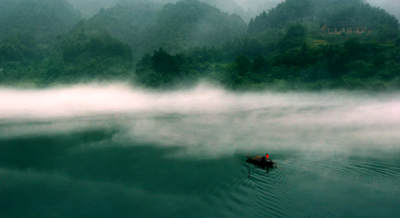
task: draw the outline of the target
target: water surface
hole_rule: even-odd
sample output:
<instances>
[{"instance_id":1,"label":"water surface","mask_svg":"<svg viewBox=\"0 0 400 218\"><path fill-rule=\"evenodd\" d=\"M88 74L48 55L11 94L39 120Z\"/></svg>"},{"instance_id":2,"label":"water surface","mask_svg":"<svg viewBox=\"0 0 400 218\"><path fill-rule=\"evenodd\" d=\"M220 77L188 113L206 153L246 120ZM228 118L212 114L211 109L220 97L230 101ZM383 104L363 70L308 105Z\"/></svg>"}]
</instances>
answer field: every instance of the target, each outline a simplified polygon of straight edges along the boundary
<instances>
[{"instance_id":1,"label":"water surface","mask_svg":"<svg viewBox=\"0 0 400 218\"><path fill-rule=\"evenodd\" d=\"M399 143L400 118L399 114L400 102L397 94L375 94L335 92L319 93L248 93L234 94L217 89L200 87L194 90L165 93L156 93L115 86L85 86L48 90L0 90L0 96L4 100L0 110L0 217L248 217L253 216L276 217L396 217L400 212L399 202L400 190L400 154ZM280 167L266 170L245 162L245 154L263 155L266 151Z\"/></svg>"}]
</instances>

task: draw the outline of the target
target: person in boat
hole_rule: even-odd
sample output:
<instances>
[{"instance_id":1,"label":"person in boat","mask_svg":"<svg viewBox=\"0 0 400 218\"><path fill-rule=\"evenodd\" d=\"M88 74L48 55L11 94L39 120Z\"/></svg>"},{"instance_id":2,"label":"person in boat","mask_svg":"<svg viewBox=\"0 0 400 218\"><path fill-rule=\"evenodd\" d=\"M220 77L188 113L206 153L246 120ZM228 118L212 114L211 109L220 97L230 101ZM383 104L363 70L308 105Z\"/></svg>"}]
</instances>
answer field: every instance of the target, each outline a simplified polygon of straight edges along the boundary
<instances>
[{"instance_id":1,"label":"person in boat","mask_svg":"<svg viewBox=\"0 0 400 218\"><path fill-rule=\"evenodd\" d=\"M262 157L262 160L260 161L265 162L269 161L269 155L267 152L266 155Z\"/></svg>"}]
</instances>

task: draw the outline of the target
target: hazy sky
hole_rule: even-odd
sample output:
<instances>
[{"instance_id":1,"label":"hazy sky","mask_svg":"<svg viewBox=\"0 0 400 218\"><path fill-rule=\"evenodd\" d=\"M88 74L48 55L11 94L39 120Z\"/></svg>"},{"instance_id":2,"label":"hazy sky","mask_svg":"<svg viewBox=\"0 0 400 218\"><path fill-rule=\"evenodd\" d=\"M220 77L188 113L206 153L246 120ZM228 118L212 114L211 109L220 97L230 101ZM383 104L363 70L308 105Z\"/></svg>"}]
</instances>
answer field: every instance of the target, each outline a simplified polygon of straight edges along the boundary
<instances>
[{"instance_id":1,"label":"hazy sky","mask_svg":"<svg viewBox=\"0 0 400 218\"><path fill-rule=\"evenodd\" d=\"M254 11L259 12L266 11L266 10L276 6L279 3L283 1L284 0L235 0L236 3L244 9L246 10L249 8Z\"/></svg>"},{"instance_id":2,"label":"hazy sky","mask_svg":"<svg viewBox=\"0 0 400 218\"><path fill-rule=\"evenodd\" d=\"M113 6L119 0L83 0L85 1L77 0L67 0L77 7L81 7L81 9L85 10L84 15L86 16L95 14L101 7L105 7L105 8ZM246 11L249 9L256 15L271 8L275 6L285 0L233 0ZM389 13L394 14L399 18L400 16L400 0L367 0L367 2L374 6L378 6L388 11ZM155 1L166 3L167 2L175 2L179 0L150 0ZM213 0L216 2L224 0ZM226 11L230 11L230 9L226 9ZM211 0L207 0L208 3ZM223 4L217 4L220 5L225 5Z\"/></svg>"}]
</instances>

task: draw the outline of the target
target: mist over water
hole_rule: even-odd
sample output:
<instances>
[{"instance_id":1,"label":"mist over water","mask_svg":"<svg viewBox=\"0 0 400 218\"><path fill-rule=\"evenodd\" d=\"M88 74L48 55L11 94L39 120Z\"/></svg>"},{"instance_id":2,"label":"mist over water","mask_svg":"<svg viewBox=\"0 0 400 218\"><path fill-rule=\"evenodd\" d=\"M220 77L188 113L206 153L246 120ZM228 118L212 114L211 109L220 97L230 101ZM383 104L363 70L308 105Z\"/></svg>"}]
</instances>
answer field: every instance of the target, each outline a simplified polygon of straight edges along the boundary
<instances>
[{"instance_id":1,"label":"mist over water","mask_svg":"<svg viewBox=\"0 0 400 218\"><path fill-rule=\"evenodd\" d=\"M113 84L109 85L87 85L41 90L31 90L1 89L0 94L2 101L0 108L1 129L0 134L2 138L23 136L27 134L38 134L59 133L87 128L118 128L122 131L117 133L114 140L140 140L144 142L155 142L162 145L183 146L196 151L200 149L207 153L231 153L243 149L263 147L274 148L310 149L325 150L374 148L385 149L395 149L400 138L400 99L398 93L378 94L334 91L314 93L299 92L277 93L272 92L240 93L232 93L218 88L202 85L190 90L159 92L137 89L124 85ZM27 126L26 121L31 122Z\"/></svg>"},{"instance_id":2,"label":"mist over water","mask_svg":"<svg viewBox=\"0 0 400 218\"><path fill-rule=\"evenodd\" d=\"M269 91L234 93L204 83L192 89L160 92L141 89L122 84L94 84L44 89L25 90L0 88L0 194L0 217L152 217L236 217L255 216L267 213L269 217L323 217L372 217L381 216L392 217L400 212L398 205L400 170L399 163L400 100L398 93L373 93L337 91L315 92L292 92L282 93ZM269 151L272 159L281 166L267 171L245 162L245 154L260 155Z\"/></svg>"},{"instance_id":3,"label":"mist over water","mask_svg":"<svg viewBox=\"0 0 400 218\"><path fill-rule=\"evenodd\" d=\"M188 90L160 92L139 89L119 84L109 85L87 85L39 90L0 89L0 98L2 102L0 109L0 138L7 138L54 133L55 134L93 128L119 128L112 140L130 140L169 146L182 146L194 153L201 151L206 155L232 154L240 150L263 148L274 149L286 148L291 149L345 152L352 150L360 151L364 148L389 149L397 149L397 143L400 138L400 99L398 93L378 94L355 92L331 91L314 93L298 92L278 93L274 92L234 93L206 85L200 85L196 88Z\"/></svg>"}]
</instances>

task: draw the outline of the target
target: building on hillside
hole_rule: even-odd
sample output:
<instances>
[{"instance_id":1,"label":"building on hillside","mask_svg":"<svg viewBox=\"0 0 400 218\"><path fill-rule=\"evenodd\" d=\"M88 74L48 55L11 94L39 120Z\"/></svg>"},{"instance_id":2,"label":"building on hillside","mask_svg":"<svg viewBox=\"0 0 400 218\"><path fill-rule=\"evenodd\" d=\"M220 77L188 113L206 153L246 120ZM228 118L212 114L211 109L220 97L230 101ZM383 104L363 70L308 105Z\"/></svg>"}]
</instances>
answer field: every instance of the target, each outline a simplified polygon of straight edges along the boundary
<instances>
[{"instance_id":1,"label":"building on hillside","mask_svg":"<svg viewBox=\"0 0 400 218\"><path fill-rule=\"evenodd\" d=\"M322 32L328 34L343 34L341 33L350 34L360 34L365 33L369 34L370 32L367 31L367 27L363 23L355 22L329 22L321 24L321 28L320 26Z\"/></svg>"}]
</instances>

